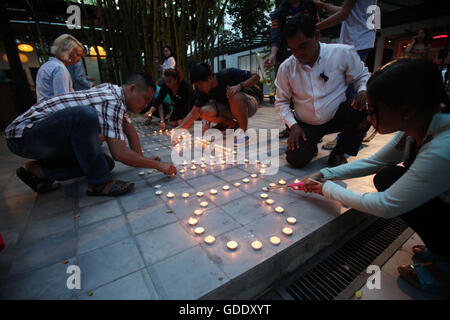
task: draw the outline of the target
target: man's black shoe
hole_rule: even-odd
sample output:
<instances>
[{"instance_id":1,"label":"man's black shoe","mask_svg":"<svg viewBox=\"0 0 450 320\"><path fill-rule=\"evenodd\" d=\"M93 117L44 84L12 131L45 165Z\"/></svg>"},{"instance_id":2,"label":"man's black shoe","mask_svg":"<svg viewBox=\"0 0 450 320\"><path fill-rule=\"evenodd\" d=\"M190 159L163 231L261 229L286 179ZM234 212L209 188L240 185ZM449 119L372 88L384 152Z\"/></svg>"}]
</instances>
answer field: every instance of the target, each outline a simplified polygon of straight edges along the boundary
<instances>
[{"instance_id":1,"label":"man's black shoe","mask_svg":"<svg viewBox=\"0 0 450 320\"><path fill-rule=\"evenodd\" d=\"M284 139L289 137L290 133L288 129L284 129L286 130L281 131L279 135L280 140L281 139Z\"/></svg>"},{"instance_id":2,"label":"man's black shoe","mask_svg":"<svg viewBox=\"0 0 450 320\"><path fill-rule=\"evenodd\" d=\"M343 153L339 153L333 150L330 154L328 161L328 162L329 167L332 167L339 166L339 165L347 163L347 161Z\"/></svg>"}]
</instances>

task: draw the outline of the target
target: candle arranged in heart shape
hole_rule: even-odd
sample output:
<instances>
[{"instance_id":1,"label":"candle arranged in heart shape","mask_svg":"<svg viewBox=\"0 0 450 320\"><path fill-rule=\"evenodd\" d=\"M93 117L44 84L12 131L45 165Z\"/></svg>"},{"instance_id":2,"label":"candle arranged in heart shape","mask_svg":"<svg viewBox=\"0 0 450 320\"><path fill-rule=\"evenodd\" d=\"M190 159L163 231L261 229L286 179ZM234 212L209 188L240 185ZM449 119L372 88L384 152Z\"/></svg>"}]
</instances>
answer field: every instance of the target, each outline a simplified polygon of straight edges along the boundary
<instances>
[{"instance_id":1,"label":"candle arranged in heart shape","mask_svg":"<svg viewBox=\"0 0 450 320\"><path fill-rule=\"evenodd\" d=\"M252 174L251 177L253 178L257 178L257 174Z\"/></svg>"},{"instance_id":2,"label":"candle arranged in heart shape","mask_svg":"<svg viewBox=\"0 0 450 320\"><path fill-rule=\"evenodd\" d=\"M203 210L201 209L197 209L194 211L194 215L197 216L201 216L203 214Z\"/></svg>"},{"instance_id":3,"label":"candle arranged in heart shape","mask_svg":"<svg viewBox=\"0 0 450 320\"><path fill-rule=\"evenodd\" d=\"M166 196L168 197L166 198L173 198L174 196L175 195L171 192L168 192Z\"/></svg>"},{"instance_id":4,"label":"candle arranged in heart shape","mask_svg":"<svg viewBox=\"0 0 450 320\"><path fill-rule=\"evenodd\" d=\"M206 164L202 163L201 166L201 168L206 168Z\"/></svg>"},{"instance_id":5,"label":"candle arranged in heart shape","mask_svg":"<svg viewBox=\"0 0 450 320\"><path fill-rule=\"evenodd\" d=\"M227 247L229 250L233 250L237 249L238 245L239 244L235 241L230 241L228 242L227 243Z\"/></svg>"},{"instance_id":6,"label":"candle arranged in heart shape","mask_svg":"<svg viewBox=\"0 0 450 320\"><path fill-rule=\"evenodd\" d=\"M195 194L199 197L203 197L204 195L204 193L202 192L198 192Z\"/></svg>"},{"instance_id":7,"label":"candle arranged in heart shape","mask_svg":"<svg viewBox=\"0 0 450 320\"><path fill-rule=\"evenodd\" d=\"M213 244L215 242L215 238L216 237L209 235L204 238L204 242L208 244Z\"/></svg>"},{"instance_id":8,"label":"candle arranged in heart shape","mask_svg":"<svg viewBox=\"0 0 450 320\"><path fill-rule=\"evenodd\" d=\"M270 238L270 242L274 245L279 245L281 241L279 237L275 236L273 236Z\"/></svg>"},{"instance_id":9,"label":"candle arranged in heart shape","mask_svg":"<svg viewBox=\"0 0 450 320\"><path fill-rule=\"evenodd\" d=\"M277 182L281 185L285 185L286 183L286 181L282 179L281 179Z\"/></svg>"},{"instance_id":10,"label":"candle arranged in heart shape","mask_svg":"<svg viewBox=\"0 0 450 320\"><path fill-rule=\"evenodd\" d=\"M287 220L288 223L293 225L294 224L296 223L296 218L292 217L288 217Z\"/></svg>"},{"instance_id":11,"label":"candle arranged in heart shape","mask_svg":"<svg viewBox=\"0 0 450 320\"><path fill-rule=\"evenodd\" d=\"M193 226L197 225L198 221L198 219L190 217L188 221L188 224L192 226Z\"/></svg>"},{"instance_id":12,"label":"candle arranged in heart shape","mask_svg":"<svg viewBox=\"0 0 450 320\"><path fill-rule=\"evenodd\" d=\"M266 199L270 196L269 195L265 193L261 193L263 194L260 194L260 196L262 199Z\"/></svg>"},{"instance_id":13,"label":"candle arranged in heart shape","mask_svg":"<svg viewBox=\"0 0 450 320\"><path fill-rule=\"evenodd\" d=\"M183 161L182 164L183 166L187 166L188 163L185 161Z\"/></svg>"},{"instance_id":14,"label":"candle arranged in heart shape","mask_svg":"<svg viewBox=\"0 0 450 320\"><path fill-rule=\"evenodd\" d=\"M274 204L274 200L272 199L267 199L266 202L268 205L273 205Z\"/></svg>"},{"instance_id":15,"label":"candle arranged in heart shape","mask_svg":"<svg viewBox=\"0 0 450 320\"><path fill-rule=\"evenodd\" d=\"M219 192L215 189L211 189L210 192L211 195L215 195Z\"/></svg>"},{"instance_id":16,"label":"candle arranged in heart shape","mask_svg":"<svg viewBox=\"0 0 450 320\"><path fill-rule=\"evenodd\" d=\"M187 171L184 169L180 169L179 173L180 172L182 174L183 174Z\"/></svg>"},{"instance_id":17,"label":"candle arranged in heart shape","mask_svg":"<svg viewBox=\"0 0 450 320\"><path fill-rule=\"evenodd\" d=\"M194 229L194 233L197 235L200 235L204 233L205 231L206 230L202 227L198 227Z\"/></svg>"},{"instance_id":18,"label":"candle arranged in heart shape","mask_svg":"<svg viewBox=\"0 0 450 320\"><path fill-rule=\"evenodd\" d=\"M226 185L225 185L221 188L225 191L226 191L230 190L230 186Z\"/></svg>"},{"instance_id":19,"label":"candle arranged in heart shape","mask_svg":"<svg viewBox=\"0 0 450 320\"><path fill-rule=\"evenodd\" d=\"M286 227L282 229L282 231L284 234L290 236L288 235L292 235L293 231L291 228Z\"/></svg>"},{"instance_id":20,"label":"candle arranged in heart shape","mask_svg":"<svg viewBox=\"0 0 450 320\"><path fill-rule=\"evenodd\" d=\"M253 241L251 245L254 250L260 250L262 247L262 243L260 241L256 240L254 241Z\"/></svg>"},{"instance_id":21,"label":"candle arranged in heart shape","mask_svg":"<svg viewBox=\"0 0 450 320\"><path fill-rule=\"evenodd\" d=\"M275 211L278 213L283 213L284 212L284 208L280 206L279 206L275 208Z\"/></svg>"},{"instance_id":22,"label":"candle arranged in heart shape","mask_svg":"<svg viewBox=\"0 0 450 320\"><path fill-rule=\"evenodd\" d=\"M237 188L240 187L241 184L238 182L237 182L233 185Z\"/></svg>"},{"instance_id":23,"label":"candle arranged in heart shape","mask_svg":"<svg viewBox=\"0 0 450 320\"><path fill-rule=\"evenodd\" d=\"M203 207L208 207L209 203L208 205L208 202L204 201L200 203L200 206Z\"/></svg>"},{"instance_id":24,"label":"candle arranged in heart shape","mask_svg":"<svg viewBox=\"0 0 450 320\"><path fill-rule=\"evenodd\" d=\"M270 182L269 187L273 188L277 186L275 183L271 183Z\"/></svg>"},{"instance_id":25,"label":"candle arranged in heart shape","mask_svg":"<svg viewBox=\"0 0 450 320\"><path fill-rule=\"evenodd\" d=\"M159 196L160 195L162 194L162 191L160 190L158 190L154 193Z\"/></svg>"},{"instance_id":26,"label":"candle arranged in heart shape","mask_svg":"<svg viewBox=\"0 0 450 320\"><path fill-rule=\"evenodd\" d=\"M194 164L191 168L191 170L196 170L197 168Z\"/></svg>"},{"instance_id":27,"label":"candle arranged in heart shape","mask_svg":"<svg viewBox=\"0 0 450 320\"><path fill-rule=\"evenodd\" d=\"M245 183L249 183L250 180L248 178L244 178L242 181Z\"/></svg>"},{"instance_id":28,"label":"candle arranged in heart shape","mask_svg":"<svg viewBox=\"0 0 450 320\"><path fill-rule=\"evenodd\" d=\"M189 196L189 193L183 193L182 196L184 198L189 198L190 194Z\"/></svg>"},{"instance_id":29,"label":"candle arranged in heart shape","mask_svg":"<svg viewBox=\"0 0 450 320\"><path fill-rule=\"evenodd\" d=\"M145 172L141 171L142 172L139 172L140 177L141 176L145 175Z\"/></svg>"}]
</instances>

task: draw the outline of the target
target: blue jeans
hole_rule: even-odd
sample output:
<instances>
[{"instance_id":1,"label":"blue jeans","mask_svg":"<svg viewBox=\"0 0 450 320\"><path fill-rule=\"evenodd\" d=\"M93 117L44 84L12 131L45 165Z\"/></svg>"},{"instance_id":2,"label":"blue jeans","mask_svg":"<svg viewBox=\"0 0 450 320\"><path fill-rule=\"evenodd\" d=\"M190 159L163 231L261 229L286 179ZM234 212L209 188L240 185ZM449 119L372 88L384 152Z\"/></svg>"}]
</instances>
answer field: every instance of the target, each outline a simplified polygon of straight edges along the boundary
<instances>
[{"instance_id":1,"label":"blue jeans","mask_svg":"<svg viewBox=\"0 0 450 320\"><path fill-rule=\"evenodd\" d=\"M99 124L97 112L94 108L87 106L79 106L58 111L30 127L25 129L21 138L6 139L9 149L14 153L24 158L37 160L40 162L46 178L53 180L63 181L79 177L86 176L88 184L102 184L112 180L112 171L115 161L105 154L102 149L99 137Z\"/></svg>"},{"instance_id":2,"label":"blue jeans","mask_svg":"<svg viewBox=\"0 0 450 320\"><path fill-rule=\"evenodd\" d=\"M349 100L351 102L356 95L357 93L354 88L354 86L352 82L348 87L346 94L347 100ZM360 57L361 61L364 62L371 51L373 49L369 48L368 49L358 50L357 52Z\"/></svg>"}]
</instances>

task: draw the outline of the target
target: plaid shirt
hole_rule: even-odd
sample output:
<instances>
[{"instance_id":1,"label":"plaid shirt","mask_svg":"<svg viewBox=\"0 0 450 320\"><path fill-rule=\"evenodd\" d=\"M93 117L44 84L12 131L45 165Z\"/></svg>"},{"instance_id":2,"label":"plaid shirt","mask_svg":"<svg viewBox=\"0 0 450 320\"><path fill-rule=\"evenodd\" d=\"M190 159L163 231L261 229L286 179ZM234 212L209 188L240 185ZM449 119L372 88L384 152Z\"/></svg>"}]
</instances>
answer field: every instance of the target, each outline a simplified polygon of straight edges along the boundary
<instances>
[{"instance_id":1,"label":"plaid shirt","mask_svg":"<svg viewBox=\"0 0 450 320\"><path fill-rule=\"evenodd\" d=\"M105 83L88 90L73 92L53 97L36 104L24 113L18 117L6 128L5 133L6 138L21 138L25 128L30 128L35 124L56 112L66 108L82 106L91 106L97 111L100 127L100 131L103 136L114 139L125 140L123 129L123 121L128 119L126 112L125 96L121 87L107 83Z\"/></svg>"}]
</instances>

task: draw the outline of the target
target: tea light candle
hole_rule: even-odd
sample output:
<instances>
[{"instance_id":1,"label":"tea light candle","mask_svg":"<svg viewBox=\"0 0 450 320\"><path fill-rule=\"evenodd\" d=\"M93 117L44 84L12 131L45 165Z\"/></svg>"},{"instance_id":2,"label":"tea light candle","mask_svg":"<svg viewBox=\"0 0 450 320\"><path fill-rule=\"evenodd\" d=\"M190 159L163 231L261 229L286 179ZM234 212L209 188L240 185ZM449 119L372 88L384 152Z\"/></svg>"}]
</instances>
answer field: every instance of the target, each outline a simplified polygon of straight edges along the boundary
<instances>
[{"instance_id":1,"label":"tea light candle","mask_svg":"<svg viewBox=\"0 0 450 320\"><path fill-rule=\"evenodd\" d=\"M215 237L210 235L208 237L207 235L204 239L204 242L208 244L213 244L215 241Z\"/></svg>"},{"instance_id":2,"label":"tea light candle","mask_svg":"<svg viewBox=\"0 0 450 320\"><path fill-rule=\"evenodd\" d=\"M298 179L296 179L295 178L294 183L299 183L302 181Z\"/></svg>"},{"instance_id":3,"label":"tea light candle","mask_svg":"<svg viewBox=\"0 0 450 320\"><path fill-rule=\"evenodd\" d=\"M248 178L244 178L242 181L245 183L249 183L250 180Z\"/></svg>"},{"instance_id":4,"label":"tea light candle","mask_svg":"<svg viewBox=\"0 0 450 320\"><path fill-rule=\"evenodd\" d=\"M206 230L202 227L198 227L194 229L194 233L197 235L202 235L205 231Z\"/></svg>"},{"instance_id":5,"label":"tea light candle","mask_svg":"<svg viewBox=\"0 0 450 320\"><path fill-rule=\"evenodd\" d=\"M167 196L167 198L171 199L172 197L173 199L174 195L172 192L168 192L166 196Z\"/></svg>"},{"instance_id":6,"label":"tea light candle","mask_svg":"<svg viewBox=\"0 0 450 320\"><path fill-rule=\"evenodd\" d=\"M293 231L291 228L286 227L282 229L283 234L287 235L289 235L287 236L292 235Z\"/></svg>"},{"instance_id":7,"label":"tea light candle","mask_svg":"<svg viewBox=\"0 0 450 320\"><path fill-rule=\"evenodd\" d=\"M281 179L277 182L281 185L285 185L286 183L286 181L282 179Z\"/></svg>"},{"instance_id":8,"label":"tea light candle","mask_svg":"<svg viewBox=\"0 0 450 320\"><path fill-rule=\"evenodd\" d=\"M183 161L182 164L183 166L187 166L187 162L185 161Z\"/></svg>"},{"instance_id":9,"label":"tea light candle","mask_svg":"<svg viewBox=\"0 0 450 320\"><path fill-rule=\"evenodd\" d=\"M197 168L194 164L191 168L191 170L196 170Z\"/></svg>"},{"instance_id":10,"label":"tea light candle","mask_svg":"<svg viewBox=\"0 0 450 320\"><path fill-rule=\"evenodd\" d=\"M227 243L227 247L229 250L233 250L237 249L238 245L239 244L235 241L230 241L228 242Z\"/></svg>"},{"instance_id":11,"label":"tea light candle","mask_svg":"<svg viewBox=\"0 0 450 320\"><path fill-rule=\"evenodd\" d=\"M210 192L210 194L215 195L219 192L215 189L211 189Z\"/></svg>"},{"instance_id":12,"label":"tea light candle","mask_svg":"<svg viewBox=\"0 0 450 320\"><path fill-rule=\"evenodd\" d=\"M197 195L199 197L203 197L204 195L204 193L202 192L197 192L196 196Z\"/></svg>"},{"instance_id":13,"label":"tea light candle","mask_svg":"<svg viewBox=\"0 0 450 320\"><path fill-rule=\"evenodd\" d=\"M206 164L202 163L201 166L201 168L206 168Z\"/></svg>"},{"instance_id":14,"label":"tea light candle","mask_svg":"<svg viewBox=\"0 0 450 320\"><path fill-rule=\"evenodd\" d=\"M269 188L267 187L262 187L262 191L267 192L269 191Z\"/></svg>"},{"instance_id":15,"label":"tea light candle","mask_svg":"<svg viewBox=\"0 0 450 320\"><path fill-rule=\"evenodd\" d=\"M208 202L204 201L205 202L201 202L200 205L202 207L207 207L209 205Z\"/></svg>"},{"instance_id":16,"label":"tea light candle","mask_svg":"<svg viewBox=\"0 0 450 320\"><path fill-rule=\"evenodd\" d=\"M152 170L148 170L147 172L148 174L152 174L154 172Z\"/></svg>"},{"instance_id":17,"label":"tea light candle","mask_svg":"<svg viewBox=\"0 0 450 320\"><path fill-rule=\"evenodd\" d=\"M237 188L240 187L241 184L238 182L237 182L233 185Z\"/></svg>"},{"instance_id":18,"label":"tea light candle","mask_svg":"<svg viewBox=\"0 0 450 320\"><path fill-rule=\"evenodd\" d=\"M251 245L254 250L260 250L262 247L262 243L260 241L256 240L252 242Z\"/></svg>"},{"instance_id":19,"label":"tea light candle","mask_svg":"<svg viewBox=\"0 0 450 320\"><path fill-rule=\"evenodd\" d=\"M260 197L263 199L267 199L269 197L268 194L264 193L260 194Z\"/></svg>"},{"instance_id":20,"label":"tea light candle","mask_svg":"<svg viewBox=\"0 0 450 320\"><path fill-rule=\"evenodd\" d=\"M265 174L266 172L266 170L265 169L261 169L260 172L261 174Z\"/></svg>"},{"instance_id":21,"label":"tea light candle","mask_svg":"<svg viewBox=\"0 0 450 320\"><path fill-rule=\"evenodd\" d=\"M161 188L161 185L155 185L154 188L157 189Z\"/></svg>"},{"instance_id":22,"label":"tea light candle","mask_svg":"<svg viewBox=\"0 0 450 320\"><path fill-rule=\"evenodd\" d=\"M194 160L191 161L192 164L196 164L196 161Z\"/></svg>"},{"instance_id":23,"label":"tea light candle","mask_svg":"<svg viewBox=\"0 0 450 320\"><path fill-rule=\"evenodd\" d=\"M273 188L277 186L275 183L271 183L270 182L269 187Z\"/></svg>"},{"instance_id":24,"label":"tea light candle","mask_svg":"<svg viewBox=\"0 0 450 320\"><path fill-rule=\"evenodd\" d=\"M197 216L201 216L203 214L203 210L201 209L197 209L194 211L194 215Z\"/></svg>"},{"instance_id":25,"label":"tea light candle","mask_svg":"<svg viewBox=\"0 0 450 320\"><path fill-rule=\"evenodd\" d=\"M198 219L190 217L188 221L188 224L192 226L193 226L197 225L198 221Z\"/></svg>"},{"instance_id":26,"label":"tea light candle","mask_svg":"<svg viewBox=\"0 0 450 320\"><path fill-rule=\"evenodd\" d=\"M163 191L159 190L154 193L159 196L163 193L161 192Z\"/></svg>"},{"instance_id":27,"label":"tea light candle","mask_svg":"<svg viewBox=\"0 0 450 320\"><path fill-rule=\"evenodd\" d=\"M203 158L202 156L201 161L204 162L205 160L204 156Z\"/></svg>"},{"instance_id":28,"label":"tea light candle","mask_svg":"<svg viewBox=\"0 0 450 320\"><path fill-rule=\"evenodd\" d=\"M284 208L279 206L275 208L275 211L278 213L283 213L284 212Z\"/></svg>"},{"instance_id":29,"label":"tea light candle","mask_svg":"<svg viewBox=\"0 0 450 320\"><path fill-rule=\"evenodd\" d=\"M139 172L140 177L141 176L145 175L145 172L141 171L142 172Z\"/></svg>"},{"instance_id":30,"label":"tea light candle","mask_svg":"<svg viewBox=\"0 0 450 320\"><path fill-rule=\"evenodd\" d=\"M266 204L271 205L275 204L274 203L274 200L272 199L267 199L266 202Z\"/></svg>"},{"instance_id":31,"label":"tea light candle","mask_svg":"<svg viewBox=\"0 0 450 320\"><path fill-rule=\"evenodd\" d=\"M221 163L222 165L227 163L226 162L225 160L221 160Z\"/></svg>"},{"instance_id":32,"label":"tea light candle","mask_svg":"<svg viewBox=\"0 0 450 320\"><path fill-rule=\"evenodd\" d=\"M261 167L263 168L267 168L267 165L266 164L262 164Z\"/></svg>"},{"instance_id":33,"label":"tea light candle","mask_svg":"<svg viewBox=\"0 0 450 320\"><path fill-rule=\"evenodd\" d=\"M260 162L260 160L256 160L256 162L254 163L259 164Z\"/></svg>"},{"instance_id":34,"label":"tea light candle","mask_svg":"<svg viewBox=\"0 0 450 320\"><path fill-rule=\"evenodd\" d=\"M279 245L281 241L279 237L275 236L273 236L270 238L270 242L274 245Z\"/></svg>"},{"instance_id":35,"label":"tea light candle","mask_svg":"<svg viewBox=\"0 0 450 320\"><path fill-rule=\"evenodd\" d=\"M221 188L225 191L226 191L230 190L230 186L226 185Z\"/></svg>"},{"instance_id":36,"label":"tea light candle","mask_svg":"<svg viewBox=\"0 0 450 320\"><path fill-rule=\"evenodd\" d=\"M183 193L182 196L184 198L189 198L190 194L189 196L189 193Z\"/></svg>"},{"instance_id":37,"label":"tea light candle","mask_svg":"<svg viewBox=\"0 0 450 320\"><path fill-rule=\"evenodd\" d=\"M214 161L210 161L210 165L213 166L215 165L215 162Z\"/></svg>"},{"instance_id":38,"label":"tea light candle","mask_svg":"<svg viewBox=\"0 0 450 320\"><path fill-rule=\"evenodd\" d=\"M292 225L294 225L296 222L296 218L292 217L288 217L287 220L288 223Z\"/></svg>"},{"instance_id":39,"label":"tea light candle","mask_svg":"<svg viewBox=\"0 0 450 320\"><path fill-rule=\"evenodd\" d=\"M252 174L251 177L253 178L257 178L257 174Z\"/></svg>"},{"instance_id":40,"label":"tea light candle","mask_svg":"<svg viewBox=\"0 0 450 320\"><path fill-rule=\"evenodd\" d=\"M244 163L248 163L250 161L248 159L244 159Z\"/></svg>"},{"instance_id":41,"label":"tea light candle","mask_svg":"<svg viewBox=\"0 0 450 320\"><path fill-rule=\"evenodd\" d=\"M180 172L182 174L186 172L186 170L184 169L180 169L179 173Z\"/></svg>"}]
</instances>

